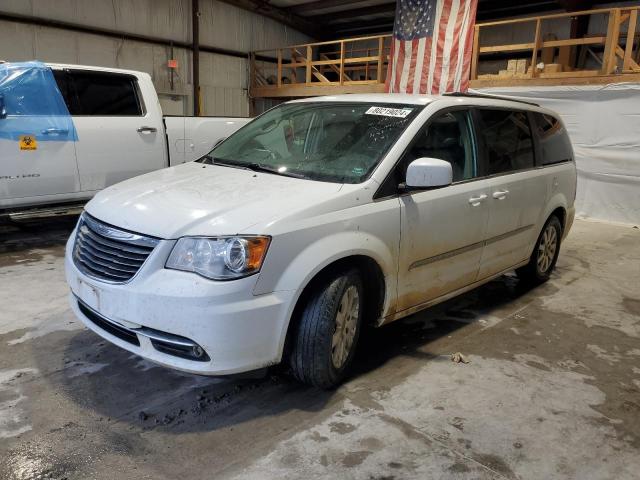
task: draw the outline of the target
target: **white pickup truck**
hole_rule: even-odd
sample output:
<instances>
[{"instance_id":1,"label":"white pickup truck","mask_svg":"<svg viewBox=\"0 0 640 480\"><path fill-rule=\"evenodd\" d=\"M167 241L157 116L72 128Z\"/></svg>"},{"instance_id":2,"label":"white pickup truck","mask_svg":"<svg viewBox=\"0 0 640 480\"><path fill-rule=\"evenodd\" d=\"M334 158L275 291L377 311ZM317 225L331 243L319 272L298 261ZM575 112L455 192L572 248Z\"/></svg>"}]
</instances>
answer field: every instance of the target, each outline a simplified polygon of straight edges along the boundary
<instances>
[{"instance_id":1,"label":"white pickup truck","mask_svg":"<svg viewBox=\"0 0 640 480\"><path fill-rule=\"evenodd\" d=\"M148 172L198 159L212 149L215 144L248 122L249 118L164 116L151 77L147 73L118 69L32 62L0 64L0 216L29 215L34 208L55 213L71 205L87 201L97 192L115 183ZM67 123L61 122L55 107L56 98L66 114ZM42 123L51 118L52 124Z\"/></svg>"}]
</instances>

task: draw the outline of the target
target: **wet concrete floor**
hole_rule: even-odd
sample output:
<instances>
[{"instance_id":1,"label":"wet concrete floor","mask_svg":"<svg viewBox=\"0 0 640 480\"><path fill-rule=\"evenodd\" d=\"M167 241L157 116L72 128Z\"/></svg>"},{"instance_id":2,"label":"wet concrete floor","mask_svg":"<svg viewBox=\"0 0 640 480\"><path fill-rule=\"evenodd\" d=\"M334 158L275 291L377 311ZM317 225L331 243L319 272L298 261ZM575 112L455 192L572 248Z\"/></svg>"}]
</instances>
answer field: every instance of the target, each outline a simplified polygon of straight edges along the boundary
<instances>
[{"instance_id":1,"label":"wet concrete floor","mask_svg":"<svg viewBox=\"0 0 640 480\"><path fill-rule=\"evenodd\" d=\"M154 365L107 343L81 326L69 310L63 271L63 245L76 219L53 219L20 227L0 225L0 479L194 479L343 478L366 479L638 479L640 464L640 229L578 220L562 249L555 276L547 284L531 289L523 288L513 276L506 276L430 310L367 334L362 340L353 376L335 392L325 392L299 385L276 371L261 379L208 378L178 373ZM452 363L450 354L461 351L471 363Z\"/></svg>"}]
</instances>

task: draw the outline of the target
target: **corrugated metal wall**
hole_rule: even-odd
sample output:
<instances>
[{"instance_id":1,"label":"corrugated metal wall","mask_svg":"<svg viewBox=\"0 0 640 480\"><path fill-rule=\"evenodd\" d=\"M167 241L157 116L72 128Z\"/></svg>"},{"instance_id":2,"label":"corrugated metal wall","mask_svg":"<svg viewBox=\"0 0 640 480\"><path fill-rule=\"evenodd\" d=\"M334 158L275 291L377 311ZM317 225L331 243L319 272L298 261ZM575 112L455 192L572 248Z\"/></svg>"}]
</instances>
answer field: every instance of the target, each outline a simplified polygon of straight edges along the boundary
<instances>
[{"instance_id":1,"label":"corrugated metal wall","mask_svg":"<svg viewBox=\"0 0 640 480\"><path fill-rule=\"evenodd\" d=\"M188 114L192 112L190 51L175 47L174 54L179 66L172 91L169 82L170 72L166 65L170 55L170 47L45 27L0 20L0 59L12 61L31 60L125 68L151 73L166 114ZM191 42L191 0L0 0L0 11L137 34L162 38L168 41ZM200 44L242 52L311 41L310 37L263 16L214 0L200 0ZM244 58L200 52L200 79L202 102L202 114L209 115L244 116L249 115L249 100L247 96L248 61Z\"/></svg>"}]
</instances>

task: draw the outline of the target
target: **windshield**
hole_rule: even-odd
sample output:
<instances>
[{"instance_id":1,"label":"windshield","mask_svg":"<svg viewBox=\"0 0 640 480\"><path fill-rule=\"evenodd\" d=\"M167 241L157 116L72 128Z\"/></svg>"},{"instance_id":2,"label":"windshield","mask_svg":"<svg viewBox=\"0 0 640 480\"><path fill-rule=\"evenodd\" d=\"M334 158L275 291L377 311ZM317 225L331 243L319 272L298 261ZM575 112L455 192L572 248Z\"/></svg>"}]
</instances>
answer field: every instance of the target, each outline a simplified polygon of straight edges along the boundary
<instances>
[{"instance_id":1,"label":"windshield","mask_svg":"<svg viewBox=\"0 0 640 480\"><path fill-rule=\"evenodd\" d=\"M423 107L418 105L329 102L305 103L279 105L248 124L215 148L202 161L243 167L284 175L338 183L359 183L365 180L396 140Z\"/></svg>"}]
</instances>

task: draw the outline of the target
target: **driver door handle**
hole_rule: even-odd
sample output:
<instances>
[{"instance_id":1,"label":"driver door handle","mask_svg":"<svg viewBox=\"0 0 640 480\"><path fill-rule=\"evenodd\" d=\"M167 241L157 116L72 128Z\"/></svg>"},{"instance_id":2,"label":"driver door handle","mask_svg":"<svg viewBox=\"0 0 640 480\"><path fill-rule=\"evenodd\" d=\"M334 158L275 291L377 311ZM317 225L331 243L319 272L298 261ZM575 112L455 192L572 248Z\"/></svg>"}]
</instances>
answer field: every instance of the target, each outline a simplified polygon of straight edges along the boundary
<instances>
[{"instance_id":1,"label":"driver door handle","mask_svg":"<svg viewBox=\"0 0 640 480\"><path fill-rule=\"evenodd\" d=\"M157 128L153 127L146 126L142 126L137 129L137 132L141 133L146 132L154 133L157 132Z\"/></svg>"},{"instance_id":2,"label":"driver door handle","mask_svg":"<svg viewBox=\"0 0 640 480\"><path fill-rule=\"evenodd\" d=\"M469 203L473 206L477 206L481 204L487 197L487 196L488 195L482 194L477 197L472 197L468 199Z\"/></svg>"},{"instance_id":3,"label":"driver door handle","mask_svg":"<svg viewBox=\"0 0 640 480\"><path fill-rule=\"evenodd\" d=\"M501 191L495 191L492 196L495 199L503 200L509 193L509 191L508 190L505 190Z\"/></svg>"}]
</instances>

